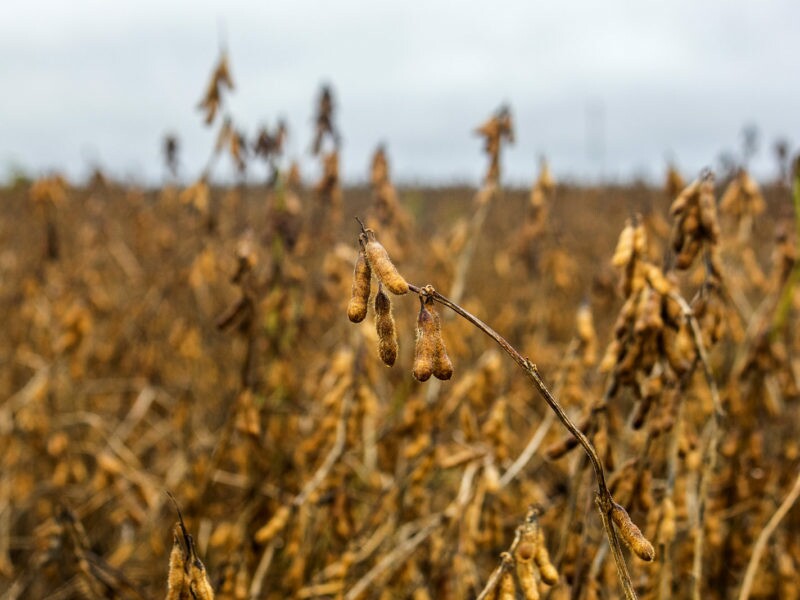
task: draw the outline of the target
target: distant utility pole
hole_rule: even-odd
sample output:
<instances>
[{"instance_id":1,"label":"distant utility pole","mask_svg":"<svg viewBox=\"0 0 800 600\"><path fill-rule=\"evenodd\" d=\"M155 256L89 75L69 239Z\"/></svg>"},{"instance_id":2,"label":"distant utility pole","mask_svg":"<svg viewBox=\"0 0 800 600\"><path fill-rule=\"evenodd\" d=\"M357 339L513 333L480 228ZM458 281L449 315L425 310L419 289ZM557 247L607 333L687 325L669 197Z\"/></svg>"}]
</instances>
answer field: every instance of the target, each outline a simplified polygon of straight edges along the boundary
<instances>
[{"instance_id":1,"label":"distant utility pole","mask_svg":"<svg viewBox=\"0 0 800 600\"><path fill-rule=\"evenodd\" d=\"M596 100L587 104L586 109L586 123L585 138L586 156L588 161L592 166L593 174L597 179L601 181L605 179L605 154L606 150L605 129L605 106L603 100Z\"/></svg>"}]
</instances>

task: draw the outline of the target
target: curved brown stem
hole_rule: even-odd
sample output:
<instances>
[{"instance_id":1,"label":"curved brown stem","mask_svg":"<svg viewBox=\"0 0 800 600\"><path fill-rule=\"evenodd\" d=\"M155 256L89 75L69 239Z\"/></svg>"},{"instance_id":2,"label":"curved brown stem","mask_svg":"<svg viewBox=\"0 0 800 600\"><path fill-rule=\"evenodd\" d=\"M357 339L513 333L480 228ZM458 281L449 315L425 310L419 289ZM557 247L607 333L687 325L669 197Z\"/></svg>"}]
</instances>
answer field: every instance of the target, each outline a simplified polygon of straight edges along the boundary
<instances>
[{"instance_id":1,"label":"curved brown stem","mask_svg":"<svg viewBox=\"0 0 800 600\"><path fill-rule=\"evenodd\" d=\"M546 385L535 364L521 354L504 338L480 319L438 292L430 284L423 287L409 284L409 289L421 296L429 297L447 307L472 324L496 342L517 364L524 371L539 393L569 432L577 439L593 467L595 473L598 489L596 503L601 514L602 522L615 562L618 574L626 599L631 600L637 598L622 552L620 543L610 517L614 502L606 483L605 472L598 453L589 440L570 418Z\"/></svg>"},{"instance_id":2,"label":"curved brown stem","mask_svg":"<svg viewBox=\"0 0 800 600\"><path fill-rule=\"evenodd\" d=\"M495 341L525 372L539 393L567 429L577 440L584 450L592 465L596 476L601 497L611 500L611 496L607 488L604 470L597 452L575 423L571 420L544 382L536 365L527 358L523 356L504 338L484 322L438 292L431 286L420 287L409 284L410 290L421 295L431 297L436 301L452 310L469 322Z\"/></svg>"}]
</instances>

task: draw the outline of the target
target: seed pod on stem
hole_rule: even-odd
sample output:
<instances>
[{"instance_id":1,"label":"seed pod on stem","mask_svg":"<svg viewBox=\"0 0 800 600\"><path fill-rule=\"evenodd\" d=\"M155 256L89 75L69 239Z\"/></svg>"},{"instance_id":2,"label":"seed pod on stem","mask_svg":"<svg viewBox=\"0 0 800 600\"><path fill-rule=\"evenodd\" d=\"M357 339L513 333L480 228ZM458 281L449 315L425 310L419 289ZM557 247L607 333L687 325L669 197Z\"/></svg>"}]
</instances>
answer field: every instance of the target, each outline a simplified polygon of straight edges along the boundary
<instances>
[{"instance_id":1,"label":"seed pod on stem","mask_svg":"<svg viewBox=\"0 0 800 600\"><path fill-rule=\"evenodd\" d=\"M629 548L640 558L645 561L652 561L655 557L655 552L653 546L644 536L641 531L633 522L625 509L618 504L614 503L611 510L611 518L616 526L620 536Z\"/></svg>"},{"instance_id":2,"label":"seed pod on stem","mask_svg":"<svg viewBox=\"0 0 800 600\"><path fill-rule=\"evenodd\" d=\"M176 525L173 532L173 545L169 559L169 567L167 589L168 587L167 600L177 599L183 597L188 593L188 585L185 579L185 572L188 570L185 564L184 550L181 544L182 540L181 531L178 525Z\"/></svg>"},{"instance_id":3,"label":"seed pod on stem","mask_svg":"<svg viewBox=\"0 0 800 600\"><path fill-rule=\"evenodd\" d=\"M420 381L425 381L432 375L441 380L447 380L451 378L453 373L453 367L448 355L441 332L441 322L432 297L427 295L423 292L420 296L421 304L417 322L417 340L415 350L415 358L413 371L414 377Z\"/></svg>"},{"instance_id":4,"label":"seed pod on stem","mask_svg":"<svg viewBox=\"0 0 800 600\"><path fill-rule=\"evenodd\" d=\"M509 570L504 570L501 576L496 596L497 600L515 600L516 596L516 586L515 586L513 573Z\"/></svg>"},{"instance_id":5,"label":"seed pod on stem","mask_svg":"<svg viewBox=\"0 0 800 600\"><path fill-rule=\"evenodd\" d=\"M447 353L441 331L441 322L437 312L432 298L428 298L426 302L429 311L434 317L435 328L434 333L435 351L433 367L433 375L440 380L449 380L453 374L453 365Z\"/></svg>"},{"instance_id":6,"label":"seed pod on stem","mask_svg":"<svg viewBox=\"0 0 800 600\"><path fill-rule=\"evenodd\" d=\"M635 230L634 226L629 220L620 235L612 259L612 265L618 267L622 267L628 264L633 256L634 252L634 244Z\"/></svg>"},{"instance_id":7,"label":"seed pod on stem","mask_svg":"<svg viewBox=\"0 0 800 600\"><path fill-rule=\"evenodd\" d=\"M409 290L408 284L405 280L399 273L389 257L387 252L383 246L376 240L374 232L370 229L366 229L358 238L361 243L370 266L378 278L386 287L391 292L396 295L401 295L406 294Z\"/></svg>"},{"instance_id":8,"label":"seed pod on stem","mask_svg":"<svg viewBox=\"0 0 800 600\"><path fill-rule=\"evenodd\" d=\"M355 265L353 279L351 295L347 310L350 321L357 323L363 321L367 313L367 306L370 294L371 270L363 249L360 249L358 255Z\"/></svg>"},{"instance_id":9,"label":"seed pod on stem","mask_svg":"<svg viewBox=\"0 0 800 600\"><path fill-rule=\"evenodd\" d=\"M519 582L522 593L525 600L539 600L540 596L538 589L538 583L534 569L533 559L536 550L533 542L525 539L525 534L523 534L523 538L517 547L514 554L517 578Z\"/></svg>"},{"instance_id":10,"label":"seed pod on stem","mask_svg":"<svg viewBox=\"0 0 800 600\"><path fill-rule=\"evenodd\" d=\"M662 503L662 518L658 530L658 537L660 543L667 545L675 538L676 532L676 523L675 506L673 501L670 497L666 497Z\"/></svg>"},{"instance_id":11,"label":"seed pod on stem","mask_svg":"<svg viewBox=\"0 0 800 600\"><path fill-rule=\"evenodd\" d=\"M577 336L579 340L583 366L590 367L597 361L597 335L595 330L593 318L590 306L587 302L583 302L579 308L576 317L576 324Z\"/></svg>"},{"instance_id":12,"label":"seed pod on stem","mask_svg":"<svg viewBox=\"0 0 800 600\"><path fill-rule=\"evenodd\" d=\"M698 203L700 223L703 227L705 235L711 243L717 243L720 235L716 206L714 195L714 185L712 176L709 174L704 176L699 191Z\"/></svg>"},{"instance_id":13,"label":"seed pod on stem","mask_svg":"<svg viewBox=\"0 0 800 600\"><path fill-rule=\"evenodd\" d=\"M650 468L646 468L642 472L638 482L637 483L637 500L639 505L643 510L648 511L653 508L654 502L651 489L653 476Z\"/></svg>"},{"instance_id":14,"label":"seed pod on stem","mask_svg":"<svg viewBox=\"0 0 800 600\"><path fill-rule=\"evenodd\" d=\"M180 600L191 597L200 600L214 600L214 591L210 584L205 567L197 555L193 539L186 529L181 512L174 498L170 495L178 512L179 521L173 528L173 546L170 556L166 600Z\"/></svg>"},{"instance_id":15,"label":"seed pod on stem","mask_svg":"<svg viewBox=\"0 0 800 600\"><path fill-rule=\"evenodd\" d=\"M424 306L433 318L433 328L432 335L434 344L433 375L441 380L447 380L451 378L453 373L453 367L445 346L441 331L441 321L438 314L433 297L427 291L433 291L430 286L426 286L424 298Z\"/></svg>"},{"instance_id":16,"label":"seed pod on stem","mask_svg":"<svg viewBox=\"0 0 800 600\"><path fill-rule=\"evenodd\" d=\"M392 313L392 308L389 296L384 292L382 284L380 284L374 300L375 318L375 323L379 341L379 355L382 361L388 366L392 366L395 362L398 352L398 342L394 319Z\"/></svg>"},{"instance_id":17,"label":"seed pod on stem","mask_svg":"<svg viewBox=\"0 0 800 600\"><path fill-rule=\"evenodd\" d=\"M420 309L417 320L416 338L414 360L412 373L415 378L421 382L427 381L433 373L436 354L436 344L435 339L436 323L434 315L429 311L423 298L420 296Z\"/></svg>"},{"instance_id":18,"label":"seed pod on stem","mask_svg":"<svg viewBox=\"0 0 800 600\"><path fill-rule=\"evenodd\" d=\"M292 512L288 505L282 505L275 513L270 520L255 533L254 537L256 542L264 544L270 542L286 525Z\"/></svg>"},{"instance_id":19,"label":"seed pod on stem","mask_svg":"<svg viewBox=\"0 0 800 600\"><path fill-rule=\"evenodd\" d=\"M203 564L195 557L190 568L190 587L191 597L200 600L214 600L214 592L208 579L207 573Z\"/></svg>"},{"instance_id":20,"label":"seed pod on stem","mask_svg":"<svg viewBox=\"0 0 800 600\"><path fill-rule=\"evenodd\" d=\"M707 171L701 174L700 178L685 188L671 205L670 212L674 219L671 241L675 254L675 267L682 270L689 268L705 243L711 246L717 245L719 238L719 227L717 219L713 185L713 175Z\"/></svg>"},{"instance_id":21,"label":"seed pod on stem","mask_svg":"<svg viewBox=\"0 0 800 600\"><path fill-rule=\"evenodd\" d=\"M536 550L534 555L534 559L539 570L540 575L545 584L552 586L559 582L559 573L551 562L548 550L545 542L543 529L542 531L541 526L538 530Z\"/></svg>"}]
</instances>

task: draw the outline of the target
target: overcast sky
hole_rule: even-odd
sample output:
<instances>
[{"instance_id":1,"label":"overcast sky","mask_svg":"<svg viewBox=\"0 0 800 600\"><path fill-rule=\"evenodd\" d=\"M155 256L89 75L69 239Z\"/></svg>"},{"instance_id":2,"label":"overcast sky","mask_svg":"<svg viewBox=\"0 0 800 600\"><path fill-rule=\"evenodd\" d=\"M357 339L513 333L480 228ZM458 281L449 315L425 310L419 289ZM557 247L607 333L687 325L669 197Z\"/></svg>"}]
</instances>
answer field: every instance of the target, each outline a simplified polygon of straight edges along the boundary
<instances>
[{"instance_id":1,"label":"overcast sky","mask_svg":"<svg viewBox=\"0 0 800 600\"><path fill-rule=\"evenodd\" d=\"M260 124L286 117L290 127L289 154L299 159L308 177L316 173L309 151L314 101L321 81L333 84L338 108L337 119L343 138L342 170L350 180L364 179L371 152L379 141L386 142L396 180L477 182L484 167L480 142L470 132L504 101L512 106L518 140L504 154L505 179L522 184L534 177L539 154L547 155L557 176L628 178L641 172L660 179L669 156L689 175L716 162L721 151L740 149L742 126L752 122L761 131L761 150L753 166L763 177L774 173L772 147L775 138L786 137L795 149L800 139L800 1L677 1L469 2L345 0L239 1L215 2L152 0L5 1L0 19L0 177L16 164L35 174L56 168L82 178L96 162L115 175L158 182L163 174L160 146L164 132L175 132L181 141L182 173L187 180L199 174L215 136L195 109L219 51L220 31L227 42L236 89L228 105L237 125L252 134ZM221 164L220 177L231 171Z\"/></svg>"}]
</instances>

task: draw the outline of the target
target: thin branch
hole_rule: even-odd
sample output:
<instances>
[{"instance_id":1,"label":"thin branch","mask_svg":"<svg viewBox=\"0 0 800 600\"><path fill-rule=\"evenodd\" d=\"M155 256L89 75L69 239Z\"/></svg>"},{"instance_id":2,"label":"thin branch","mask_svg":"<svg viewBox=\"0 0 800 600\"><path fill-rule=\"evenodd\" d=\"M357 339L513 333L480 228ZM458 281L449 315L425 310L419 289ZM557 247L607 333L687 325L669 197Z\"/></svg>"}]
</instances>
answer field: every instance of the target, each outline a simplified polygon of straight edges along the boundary
<instances>
[{"instance_id":1,"label":"thin branch","mask_svg":"<svg viewBox=\"0 0 800 600\"><path fill-rule=\"evenodd\" d=\"M777 527L780 522L786 515L800 496L800 471L792 488L789 493L760 533L757 539L749 562L747 568L738 600L748 600L760 559L769 538Z\"/></svg>"},{"instance_id":2,"label":"thin branch","mask_svg":"<svg viewBox=\"0 0 800 600\"><path fill-rule=\"evenodd\" d=\"M709 481L716 468L718 449L722 428L722 423L725 413L722 407L716 382L710 364L700 329L692 309L683 297L675 291L669 295L680 306L684 316L689 324L693 342L712 398L714 413L704 429L704 444L703 463L704 467L701 472L697 490L697 503L695 517L696 535L694 541L694 550L692 574L693 580L693 600L701 600L702 594L702 577L705 536L704 518L708 492Z\"/></svg>"},{"instance_id":3,"label":"thin branch","mask_svg":"<svg viewBox=\"0 0 800 600\"><path fill-rule=\"evenodd\" d=\"M369 571L360 579L353 586L344 596L344 600L356 600L362 596L373 582L385 573L402 565L408 556L440 526L444 519L444 513L438 513L428 518L424 524L420 526L417 532L395 547L392 551L387 554Z\"/></svg>"},{"instance_id":4,"label":"thin branch","mask_svg":"<svg viewBox=\"0 0 800 600\"><path fill-rule=\"evenodd\" d=\"M277 544L278 538L274 537L264 550L254 573L252 579L249 591L249 598L252 600L261 597L264 580L272 562Z\"/></svg>"},{"instance_id":5,"label":"thin branch","mask_svg":"<svg viewBox=\"0 0 800 600\"><path fill-rule=\"evenodd\" d=\"M602 543L595 556L591 564L589 571L588 580L589 582L598 578L599 574L607 555L609 547L606 542Z\"/></svg>"},{"instance_id":6,"label":"thin branch","mask_svg":"<svg viewBox=\"0 0 800 600\"><path fill-rule=\"evenodd\" d=\"M531 437L528 443L522 452L502 476L499 481L499 485L501 489L510 483L529 462L540 446L553 423L555 416L553 412L548 412L544 419ZM560 393L568 366L575 357L579 345L576 339L573 339L566 353L566 357L563 362L557 381L554 388L556 394Z\"/></svg>"},{"instance_id":7,"label":"thin branch","mask_svg":"<svg viewBox=\"0 0 800 600\"><path fill-rule=\"evenodd\" d=\"M521 535L520 529L518 527L515 536L515 537L508 551L502 553L500 559L500 563L491 574L485 586L478 596L476 600L487 600L495 590L503 573L513 565L513 561L512 554L519 542Z\"/></svg>"},{"instance_id":8,"label":"thin branch","mask_svg":"<svg viewBox=\"0 0 800 600\"><path fill-rule=\"evenodd\" d=\"M418 521L423 523L414 534L395 546L393 550L387 554L371 569L353 585L344 597L344 600L357 600L373 582L385 573L402 566L410 554L437 529L449 520L456 519L462 514L464 509L471 500L473 493L473 480L479 468L478 461L473 461L465 468L457 496L445 510ZM414 523L408 523L404 527L411 527Z\"/></svg>"},{"instance_id":9,"label":"thin branch","mask_svg":"<svg viewBox=\"0 0 800 600\"><path fill-rule=\"evenodd\" d=\"M302 506L312 494L316 491L326 478L341 455L344 449L346 441L346 427L352 400L350 392L344 396L339 417L336 428L336 437L333 445L320 466L309 481L304 485L301 491L292 501L292 505L296 507Z\"/></svg>"},{"instance_id":10,"label":"thin branch","mask_svg":"<svg viewBox=\"0 0 800 600\"><path fill-rule=\"evenodd\" d=\"M520 541L523 529L521 524L515 531L515 536L507 551L503 552L500 557L500 563L492 573L483 589L476 600L485 600L489 598L497 586L504 571L511 568L513 564L513 555ZM529 511L525 521L527 522L533 517L533 511Z\"/></svg>"},{"instance_id":11,"label":"thin branch","mask_svg":"<svg viewBox=\"0 0 800 600\"><path fill-rule=\"evenodd\" d=\"M457 260L453 282L450 292L450 296L456 304L461 301L466 285L467 274L479 239L479 234L487 215L496 191L496 185L492 183L486 183L481 189L476 196L478 206L474 213L469 225L469 233L466 244Z\"/></svg>"},{"instance_id":12,"label":"thin branch","mask_svg":"<svg viewBox=\"0 0 800 600\"><path fill-rule=\"evenodd\" d=\"M354 540L350 546L358 548L352 558L351 567L358 565L371 557L396 528L396 518L388 518L378 527L370 537L360 544L360 540ZM343 561L340 559L328 565L315 576L316 579L321 580L331 579L341 572Z\"/></svg>"},{"instance_id":13,"label":"thin branch","mask_svg":"<svg viewBox=\"0 0 800 600\"><path fill-rule=\"evenodd\" d=\"M342 398L340 412L336 427L336 437L334 443L313 475L305 484L301 490L292 500L289 505L292 510L303 506L325 480L336 463L343 453L346 443L347 433L346 428L352 401L352 394L348 391ZM269 542L262 555L253 577L249 592L249 598L259 597L265 579L272 562L279 538L276 534ZM285 522L281 528L286 527Z\"/></svg>"},{"instance_id":14,"label":"thin branch","mask_svg":"<svg viewBox=\"0 0 800 600\"><path fill-rule=\"evenodd\" d=\"M502 489L512 481L527 464L539 448L555 419L555 414L549 411L534 433L523 451L501 477L499 481L499 487Z\"/></svg>"},{"instance_id":15,"label":"thin branch","mask_svg":"<svg viewBox=\"0 0 800 600\"><path fill-rule=\"evenodd\" d=\"M684 316L689 324L693 342L702 366L704 374L712 399L716 419L719 420L725 416L725 412L721 405L718 389L710 364L707 351L703 341L702 334L692 308L682 296L675 292L670 292L669 297L677 303L680 307Z\"/></svg>"}]
</instances>

